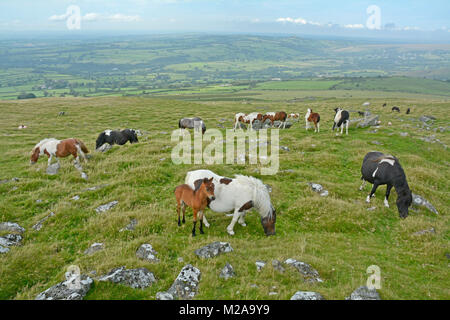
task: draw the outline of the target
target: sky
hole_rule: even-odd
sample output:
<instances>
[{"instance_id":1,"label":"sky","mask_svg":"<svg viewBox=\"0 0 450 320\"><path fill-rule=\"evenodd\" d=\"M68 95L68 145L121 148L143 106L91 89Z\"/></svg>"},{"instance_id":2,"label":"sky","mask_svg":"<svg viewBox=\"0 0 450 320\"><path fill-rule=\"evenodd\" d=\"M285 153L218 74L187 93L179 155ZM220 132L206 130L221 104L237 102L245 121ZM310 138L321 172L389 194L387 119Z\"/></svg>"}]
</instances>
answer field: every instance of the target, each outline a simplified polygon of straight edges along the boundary
<instances>
[{"instance_id":1,"label":"sky","mask_svg":"<svg viewBox=\"0 0 450 320\"><path fill-rule=\"evenodd\" d=\"M356 37L395 38L450 41L450 0L430 0L426 1L410 0L337 1L333 0L144 0L0 0L0 33L6 34L34 32L63 32L80 34L94 32L153 33L181 32L230 33L270 33L328 35Z\"/></svg>"}]
</instances>

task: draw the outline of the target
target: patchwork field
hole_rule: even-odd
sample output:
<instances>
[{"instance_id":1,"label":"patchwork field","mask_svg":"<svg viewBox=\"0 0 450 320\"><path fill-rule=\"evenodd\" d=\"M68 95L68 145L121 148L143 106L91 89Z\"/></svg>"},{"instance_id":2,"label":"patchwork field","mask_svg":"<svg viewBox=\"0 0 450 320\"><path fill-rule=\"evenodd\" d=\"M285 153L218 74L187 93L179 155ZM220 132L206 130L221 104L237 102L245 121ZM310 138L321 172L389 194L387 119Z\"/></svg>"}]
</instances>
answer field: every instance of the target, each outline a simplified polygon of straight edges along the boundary
<instances>
[{"instance_id":1,"label":"patchwork field","mask_svg":"<svg viewBox=\"0 0 450 320\"><path fill-rule=\"evenodd\" d=\"M319 292L327 299L343 299L359 286L366 284L368 266L377 265L381 270L382 287L379 291L382 299L450 299L449 260L450 154L447 147L450 143L450 101L443 97L412 94L402 96L374 91L370 97L370 112L380 115L381 125L375 134L373 128L357 129L351 126L349 136L336 136L330 130L335 106L347 106L351 110L365 110L361 106L370 95L363 92L326 90L332 93L315 100L301 99L316 95L310 93L265 91L264 84L259 89L256 102L239 96L234 102L210 97L211 101L193 102L182 100L130 97L54 98L0 102L2 113L0 121L0 180L16 178L20 180L0 184L0 222L15 221L25 228L23 244L0 256L0 299L34 299L38 293L63 280L68 266L75 265L94 279L119 266L130 268L145 267L155 274L158 281L147 289L133 289L119 285L96 281L85 299L155 299L156 293L168 289L184 265L190 263L202 271L197 299L288 299L298 290ZM260 176L259 165L176 165L172 163L170 134L182 116L201 116L208 128L231 127L235 112L270 111L300 112L300 122L280 132L280 146L288 147L289 151L280 150L280 170L277 175ZM191 236L192 214L188 208L186 225L177 227L173 188L183 182L187 171L205 167L225 176L240 174L256 176L272 187L271 199L278 212L275 236L265 237L256 211L246 216L247 228L236 224L234 236L229 236L225 230L231 218L208 210L206 214L211 225L203 235ZM423 196L435 206L439 216L423 208L413 208L408 218L400 219L395 205L396 193L391 192L390 209L383 206L385 187L380 187L370 206L364 202L370 187L360 193L360 168L363 156L372 149L392 154L400 159L413 192ZM65 138L76 137L84 141L93 155L84 168L89 180L83 180L69 159L61 159L62 167L56 176L45 174L47 160L42 158L35 167L29 165L30 152L35 144L45 137ZM95 139L104 129L133 128L144 132L138 144L117 146L105 153L94 152ZM305 283L295 269L287 267L283 274L272 269L271 260L283 261L289 258L307 262L317 270L324 282L319 284ZM228 241L235 251L202 261L193 251L214 241ZM321 131L318 135L304 130L303 115L308 107L321 114ZM151 264L136 258L136 251L142 243L150 243L158 253L159 263ZM227 261L235 268L236 276L228 280L219 279L219 273ZM321 197L308 186L308 182L321 183L329 192L329 197ZM117 199L118 205L106 213L96 214L95 207ZM105 249L89 256L83 252L95 242L105 243ZM424 114L438 119L428 129L417 119ZM31 227L51 212L55 212L38 232ZM139 221L135 231L119 232L132 219ZM255 265L258 259L268 264L259 272ZM389 111L394 104L402 108L400 114ZM414 233L431 228L436 231L420 235ZM95 186L103 186L94 192L85 189ZM409 116L404 113L408 106L413 110ZM16 129L21 124L28 125L25 130ZM381 107L386 101L389 108ZM314 90L310 86L301 89ZM79 200L71 200L78 194Z\"/></svg>"}]
</instances>

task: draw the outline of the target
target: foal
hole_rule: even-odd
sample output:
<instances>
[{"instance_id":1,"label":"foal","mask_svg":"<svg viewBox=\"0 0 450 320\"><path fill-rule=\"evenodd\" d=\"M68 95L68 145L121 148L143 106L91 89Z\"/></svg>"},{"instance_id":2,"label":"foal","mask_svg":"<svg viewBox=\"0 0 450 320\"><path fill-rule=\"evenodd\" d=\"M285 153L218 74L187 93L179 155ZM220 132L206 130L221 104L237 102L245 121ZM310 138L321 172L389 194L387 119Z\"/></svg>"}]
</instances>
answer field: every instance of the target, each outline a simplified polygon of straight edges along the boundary
<instances>
[{"instance_id":1,"label":"foal","mask_svg":"<svg viewBox=\"0 0 450 320\"><path fill-rule=\"evenodd\" d=\"M197 213L199 213L200 225L200 233L203 234L203 211L208 205L208 200L212 201L215 200L213 178L204 178L200 186L194 190L187 184L183 184L176 187L174 191L177 203L178 226L181 226L180 217L180 207L183 211L183 218L182 222L185 223L185 213L186 205L193 209L193 225L192 236L196 236L195 232L197 219Z\"/></svg>"},{"instance_id":2,"label":"foal","mask_svg":"<svg viewBox=\"0 0 450 320\"><path fill-rule=\"evenodd\" d=\"M310 126L309 127L309 122L313 122L315 127L315 131L313 132L320 132L320 116L318 113L314 113L311 109L308 108L305 116L306 124L306 130L308 130Z\"/></svg>"}]
</instances>

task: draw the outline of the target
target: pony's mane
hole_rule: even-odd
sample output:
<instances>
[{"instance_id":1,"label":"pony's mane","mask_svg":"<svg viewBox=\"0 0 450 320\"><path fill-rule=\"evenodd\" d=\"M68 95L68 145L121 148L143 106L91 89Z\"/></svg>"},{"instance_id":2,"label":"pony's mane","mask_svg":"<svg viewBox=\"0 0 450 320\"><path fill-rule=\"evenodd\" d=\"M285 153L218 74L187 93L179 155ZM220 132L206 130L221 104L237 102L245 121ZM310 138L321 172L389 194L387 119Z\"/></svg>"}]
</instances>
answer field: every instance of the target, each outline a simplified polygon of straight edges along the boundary
<instances>
[{"instance_id":1,"label":"pony's mane","mask_svg":"<svg viewBox=\"0 0 450 320\"><path fill-rule=\"evenodd\" d=\"M397 162L397 160L394 156L390 155L383 155L377 158L372 160L374 162L379 162L385 159L393 160Z\"/></svg>"},{"instance_id":2,"label":"pony's mane","mask_svg":"<svg viewBox=\"0 0 450 320\"><path fill-rule=\"evenodd\" d=\"M269 216L269 218L272 218L272 206L269 193L266 186L262 182L262 181L256 178L248 176L240 175L235 175L235 181L250 188L253 190L253 197L254 205L258 210L262 218Z\"/></svg>"}]
</instances>

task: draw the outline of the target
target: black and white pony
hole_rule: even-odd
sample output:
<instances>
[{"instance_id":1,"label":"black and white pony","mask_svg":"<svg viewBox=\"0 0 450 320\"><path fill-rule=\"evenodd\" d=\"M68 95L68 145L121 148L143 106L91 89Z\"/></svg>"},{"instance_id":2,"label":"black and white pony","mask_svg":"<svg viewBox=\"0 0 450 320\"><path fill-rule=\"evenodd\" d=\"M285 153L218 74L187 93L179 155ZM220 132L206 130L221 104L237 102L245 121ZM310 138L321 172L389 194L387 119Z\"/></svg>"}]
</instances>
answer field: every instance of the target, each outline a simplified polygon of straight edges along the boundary
<instances>
[{"instance_id":1,"label":"black and white pony","mask_svg":"<svg viewBox=\"0 0 450 320\"><path fill-rule=\"evenodd\" d=\"M373 197L376 190L379 185L387 185L384 203L385 207L389 207L388 199L392 187L394 187L397 193L397 200L396 202L400 217L405 219L408 215L408 208L412 202L412 194L409 188L404 171L396 157L390 155L386 155L380 152L370 152L364 157L361 169L363 183L360 188L361 191L364 187L367 180L369 182L374 185L365 202L370 203L370 198Z\"/></svg>"},{"instance_id":2,"label":"black and white pony","mask_svg":"<svg viewBox=\"0 0 450 320\"><path fill-rule=\"evenodd\" d=\"M400 112L400 108L396 106L394 106L393 108L392 106L392 111L395 111Z\"/></svg>"},{"instance_id":3,"label":"black and white pony","mask_svg":"<svg viewBox=\"0 0 450 320\"><path fill-rule=\"evenodd\" d=\"M100 133L96 141L96 149L97 149L106 143L112 145L116 144L121 145L125 144L128 140L131 143L139 142L138 140L136 131L132 129L125 129L121 131L117 130L105 130L104 132Z\"/></svg>"},{"instance_id":4,"label":"black and white pony","mask_svg":"<svg viewBox=\"0 0 450 320\"><path fill-rule=\"evenodd\" d=\"M341 134L343 134L343 129L345 125L346 127L346 133L348 136L349 118L349 112L340 108L336 108L334 109L336 113L335 115L334 122L332 129L334 132L335 128L341 128Z\"/></svg>"},{"instance_id":5,"label":"black and white pony","mask_svg":"<svg viewBox=\"0 0 450 320\"><path fill-rule=\"evenodd\" d=\"M201 129L203 135L205 133L206 129L205 123L204 122L201 118L197 117L192 117L194 118L183 118L179 120L179 126L180 130L183 129L190 129L199 130Z\"/></svg>"}]
</instances>

